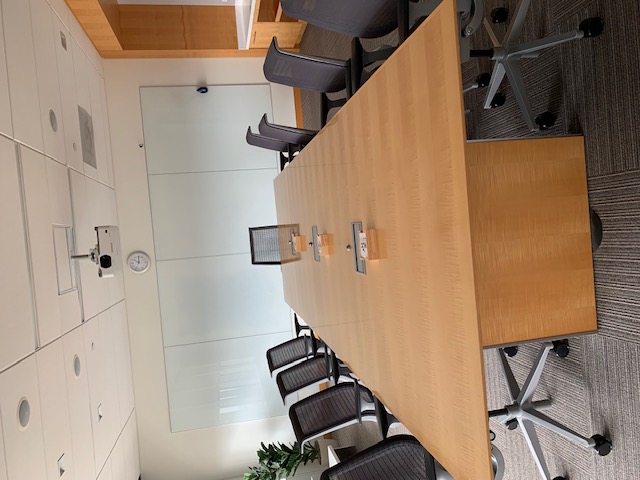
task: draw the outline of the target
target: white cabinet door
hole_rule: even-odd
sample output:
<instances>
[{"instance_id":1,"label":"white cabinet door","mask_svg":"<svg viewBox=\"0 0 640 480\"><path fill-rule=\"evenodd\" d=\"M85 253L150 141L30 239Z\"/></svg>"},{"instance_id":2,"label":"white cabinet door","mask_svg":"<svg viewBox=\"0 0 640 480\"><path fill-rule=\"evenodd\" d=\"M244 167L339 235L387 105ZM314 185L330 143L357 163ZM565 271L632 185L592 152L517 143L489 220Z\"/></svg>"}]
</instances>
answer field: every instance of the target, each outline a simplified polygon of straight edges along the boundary
<instances>
[{"instance_id":1,"label":"white cabinet door","mask_svg":"<svg viewBox=\"0 0 640 480\"><path fill-rule=\"evenodd\" d=\"M91 102L90 77L90 69L94 68L74 38L71 42L73 55L76 90L76 98L78 109L81 143L81 147L83 162L83 169L84 173L94 179L98 179L97 160L97 154L95 140L95 121L93 117Z\"/></svg>"},{"instance_id":2,"label":"white cabinet door","mask_svg":"<svg viewBox=\"0 0 640 480\"><path fill-rule=\"evenodd\" d=\"M43 151L43 139L40 118L40 112L36 66L32 33L29 2L24 0L2 0L2 13L12 111L13 131L15 138L39 151Z\"/></svg>"},{"instance_id":3,"label":"white cabinet door","mask_svg":"<svg viewBox=\"0 0 640 480\"><path fill-rule=\"evenodd\" d=\"M53 35L52 11L46 0L30 0L33 37L34 42L40 105L40 116L43 135L44 153L62 163L66 165L65 152L63 118L60 95L56 57Z\"/></svg>"},{"instance_id":4,"label":"white cabinet door","mask_svg":"<svg viewBox=\"0 0 640 480\"><path fill-rule=\"evenodd\" d=\"M71 183L77 252L87 252L95 246L96 240L95 226L104 225L117 225L117 216L114 190L75 171L71 171ZM84 312L84 319L88 320L100 312L105 310L124 298L123 281L123 275L119 275L109 278L98 278L97 266L87 261L80 261L78 264L82 289L82 301Z\"/></svg>"},{"instance_id":5,"label":"white cabinet door","mask_svg":"<svg viewBox=\"0 0 640 480\"><path fill-rule=\"evenodd\" d=\"M114 333L115 351L116 369L118 385L118 396L121 421L120 427L123 428L128 420L134 408L133 382L132 377L128 328L126 308L125 302L123 301L111 308L112 318L112 326Z\"/></svg>"},{"instance_id":6,"label":"white cabinet door","mask_svg":"<svg viewBox=\"0 0 640 480\"><path fill-rule=\"evenodd\" d=\"M137 430L136 415L134 410L129 419L122 434L125 440L124 449L125 460L126 478L135 480L139 478L140 474L140 467Z\"/></svg>"},{"instance_id":7,"label":"white cabinet door","mask_svg":"<svg viewBox=\"0 0 640 480\"><path fill-rule=\"evenodd\" d=\"M35 346L34 316L26 248L19 177L14 143L0 136L0 203L1 207L0 212L0 249L3 253L4 260L0 273L0 304L2 308L0 312L0 368L8 365L34 350Z\"/></svg>"},{"instance_id":8,"label":"white cabinet door","mask_svg":"<svg viewBox=\"0 0 640 480\"><path fill-rule=\"evenodd\" d=\"M72 480L76 478L73 466L73 454L68 404L68 400L62 339L61 339L36 352L36 358L41 405L47 480L57 480L61 477L65 480ZM64 470L63 476L60 475L60 467Z\"/></svg>"},{"instance_id":9,"label":"white cabinet door","mask_svg":"<svg viewBox=\"0 0 640 480\"><path fill-rule=\"evenodd\" d=\"M124 442L125 438L122 436L120 436L110 455L110 460L112 475L113 479L124 480L136 480L127 476L126 467L124 453Z\"/></svg>"},{"instance_id":10,"label":"white cabinet door","mask_svg":"<svg viewBox=\"0 0 640 480\"><path fill-rule=\"evenodd\" d=\"M78 105L76 99L76 82L75 77L71 35L60 19L53 15L53 39L55 47L58 70L65 141L65 146L67 165L81 172L83 171L82 150L78 113Z\"/></svg>"},{"instance_id":11,"label":"white cabinet door","mask_svg":"<svg viewBox=\"0 0 640 480\"><path fill-rule=\"evenodd\" d=\"M35 291L36 307L40 344L45 344L62 334L60 313L58 307L58 295L56 267L53 244L53 232L49 209L49 196L46 169L46 161L44 156L25 147L20 147L21 161L25 191L25 198L32 263L33 281Z\"/></svg>"},{"instance_id":12,"label":"white cabinet door","mask_svg":"<svg viewBox=\"0 0 640 480\"><path fill-rule=\"evenodd\" d=\"M107 310L85 323L84 328L85 349L87 356L87 361L93 431L94 435L94 450L97 470L100 470L107 460L110 452L113 447L120 432L120 416L118 400L116 366L113 332L113 324L110 310Z\"/></svg>"},{"instance_id":13,"label":"white cabinet door","mask_svg":"<svg viewBox=\"0 0 640 480\"><path fill-rule=\"evenodd\" d=\"M69 412L74 459L73 465L76 479L94 479L96 475L93 446L93 437L91 421L90 400L87 373L87 364L84 346L83 326L70 332L63 337L64 363L66 378Z\"/></svg>"},{"instance_id":14,"label":"white cabinet door","mask_svg":"<svg viewBox=\"0 0 640 480\"><path fill-rule=\"evenodd\" d=\"M6 62L5 47L2 22L0 19L0 132L6 134L4 135L12 136L13 128L12 130L10 101L8 80Z\"/></svg>"},{"instance_id":15,"label":"white cabinet door","mask_svg":"<svg viewBox=\"0 0 640 480\"><path fill-rule=\"evenodd\" d=\"M31 356L8 370L0 374L0 408L4 438L8 475L9 479L46 479L43 437L37 374L35 357Z\"/></svg>"},{"instance_id":16,"label":"white cabinet door","mask_svg":"<svg viewBox=\"0 0 640 480\"><path fill-rule=\"evenodd\" d=\"M110 170L110 164L107 160L106 129L108 128L107 115L103 102L105 95L105 91L104 81L95 68L88 68L89 75L91 99L91 109L93 122L96 154L96 159L98 170L98 180L106 184L113 184L113 174Z\"/></svg>"}]
</instances>

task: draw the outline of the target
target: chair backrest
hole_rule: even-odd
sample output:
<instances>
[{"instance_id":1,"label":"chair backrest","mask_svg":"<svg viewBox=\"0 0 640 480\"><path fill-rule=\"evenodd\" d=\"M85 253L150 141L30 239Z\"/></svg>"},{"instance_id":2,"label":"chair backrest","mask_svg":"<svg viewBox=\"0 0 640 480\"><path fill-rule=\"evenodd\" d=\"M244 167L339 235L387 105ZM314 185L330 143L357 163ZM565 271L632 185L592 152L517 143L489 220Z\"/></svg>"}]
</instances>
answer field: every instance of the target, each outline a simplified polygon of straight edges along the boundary
<instances>
[{"instance_id":1,"label":"chair backrest","mask_svg":"<svg viewBox=\"0 0 640 480\"><path fill-rule=\"evenodd\" d=\"M252 132L251 127L248 127L246 135L246 142L250 145L255 146L274 151L279 152L287 152L289 149L289 142L277 139L271 138L267 136L256 134Z\"/></svg>"},{"instance_id":2,"label":"chair backrest","mask_svg":"<svg viewBox=\"0 0 640 480\"><path fill-rule=\"evenodd\" d=\"M415 437L408 435L396 435L388 438L371 447L324 471L320 480L370 480L374 479L397 480L435 480L436 476L433 457L429 453L418 441Z\"/></svg>"},{"instance_id":3,"label":"chair backrest","mask_svg":"<svg viewBox=\"0 0 640 480\"><path fill-rule=\"evenodd\" d=\"M373 396L369 390L363 387L357 389L354 382L341 383L312 395L293 404L289 410L289 415L296 438L301 447L306 442L312 439L358 421L359 413L357 405L361 404L355 396L359 394L362 402L373 403ZM372 410L371 415L375 415Z\"/></svg>"},{"instance_id":4,"label":"chair backrest","mask_svg":"<svg viewBox=\"0 0 640 480\"><path fill-rule=\"evenodd\" d=\"M307 358L313 351L312 338L308 336L300 336L282 343L267 350L266 355L270 373L294 362Z\"/></svg>"},{"instance_id":5,"label":"chair backrest","mask_svg":"<svg viewBox=\"0 0 640 480\"><path fill-rule=\"evenodd\" d=\"M364 38L374 38L384 36L398 27L398 0L281 0L281 5L284 13L289 16L332 31L342 33L350 36Z\"/></svg>"},{"instance_id":6,"label":"chair backrest","mask_svg":"<svg viewBox=\"0 0 640 480\"><path fill-rule=\"evenodd\" d=\"M328 376L331 372L327 360L326 355L318 355L294 365L278 373L276 377L276 382L281 396L284 401L287 396L305 387L316 384L320 382L326 382Z\"/></svg>"},{"instance_id":7,"label":"chair backrest","mask_svg":"<svg viewBox=\"0 0 640 480\"><path fill-rule=\"evenodd\" d=\"M279 226L274 226L254 227L249 229L250 242L251 260L252 264L257 265L277 265L281 263L279 236Z\"/></svg>"},{"instance_id":8,"label":"chair backrest","mask_svg":"<svg viewBox=\"0 0 640 480\"><path fill-rule=\"evenodd\" d=\"M308 90L313 90L328 93L337 92L346 88L350 89L350 62L322 57L318 57L280 50L275 36L272 41L266 56L263 68L265 78L271 82Z\"/></svg>"},{"instance_id":9,"label":"chair backrest","mask_svg":"<svg viewBox=\"0 0 640 480\"><path fill-rule=\"evenodd\" d=\"M259 131L261 135L290 143L296 145L306 145L312 140L318 131L301 129L282 125L273 124L268 122L266 112L262 118L259 125Z\"/></svg>"}]
</instances>

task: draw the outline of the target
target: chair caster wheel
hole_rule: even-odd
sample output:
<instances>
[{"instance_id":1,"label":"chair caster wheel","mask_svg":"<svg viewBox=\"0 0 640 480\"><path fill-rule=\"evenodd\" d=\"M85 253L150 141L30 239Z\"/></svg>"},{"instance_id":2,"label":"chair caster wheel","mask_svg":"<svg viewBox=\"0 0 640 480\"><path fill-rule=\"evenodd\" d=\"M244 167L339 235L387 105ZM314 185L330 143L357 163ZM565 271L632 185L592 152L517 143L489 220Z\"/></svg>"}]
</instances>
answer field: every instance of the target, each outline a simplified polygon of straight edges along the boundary
<instances>
[{"instance_id":1,"label":"chair caster wheel","mask_svg":"<svg viewBox=\"0 0 640 480\"><path fill-rule=\"evenodd\" d=\"M591 38L599 36L603 32L604 28L604 23L601 17L594 17L585 20L580 23L579 28L580 31L584 32L584 38Z\"/></svg>"},{"instance_id":2,"label":"chair caster wheel","mask_svg":"<svg viewBox=\"0 0 640 480\"><path fill-rule=\"evenodd\" d=\"M518 427L518 423L517 419L510 419L512 420L508 420L505 424L508 430L516 430Z\"/></svg>"},{"instance_id":3,"label":"chair caster wheel","mask_svg":"<svg viewBox=\"0 0 640 480\"><path fill-rule=\"evenodd\" d=\"M546 130L554 126L556 121L555 115L550 112L544 112L535 119L535 121L538 126L540 130Z\"/></svg>"},{"instance_id":4,"label":"chair caster wheel","mask_svg":"<svg viewBox=\"0 0 640 480\"><path fill-rule=\"evenodd\" d=\"M491 101L490 106L492 108L496 108L501 106L505 104L506 98L504 94L499 92L500 93L496 93L496 94Z\"/></svg>"},{"instance_id":5,"label":"chair caster wheel","mask_svg":"<svg viewBox=\"0 0 640 480\"><path fill-rule=\"evenodd\" d=\"M518 352L518 346L508 346L510 347L505 347L503 350L505 354L509 357L514 357Z\"/></svg>"},{"instance_id":6,"label":"chair caster wheel","mask_svg":"<svg viewBox=\"0 0 640 480\"><path fill-rule=\"evenodd\" d=\"M492 443L496 438L496 435L491 429L489 433L489 438Z\"/></svg>"},{"instance_id":7,"label":"chair caster wheel","mask_svg":"<svg viewBox=\"0 0 640 480\"><path fill-rule=\"evenodd\" d=\"M597 443L593 447L600 456L605 456L610 453L612 449L612 445L611 441L601 435L597 434L590 437Z\"/></svg>"},{"instance_id":8,"label":"chair caster wheel","mask_svg":"<svg viewBox=\"0 0 640 480\"><path fill-rule=\"evenodd\" d=\"M563 358L567 357L570 352L570 348L568 340L564 339L559 341L553 341L553 351L558 357Z\"/></svg>"},{"instance_id":9,"label":"chair caster wheel","mask_svg":"<svg viewBox=\"0 0 640 480\"><path fill-rule=\"evenodd\" d=\"M504 23L507 21L508 17L508 9L503 7L499 7L494 9L491 11L491 16L492 22L496 24L500 23Z\"/></svg>"},{"instance_id":10,"label":"chair caster wheel","mask_svg":"<svg viewBox=\"0 0 640 480\"><path fill-rule=\"evenodd\" d=\"M487 72L481 74L476 78L476 82L478 86L478 88L482 88L486 87L490 84L491 78L491 74Z\"/></svg>"}]
</instances>

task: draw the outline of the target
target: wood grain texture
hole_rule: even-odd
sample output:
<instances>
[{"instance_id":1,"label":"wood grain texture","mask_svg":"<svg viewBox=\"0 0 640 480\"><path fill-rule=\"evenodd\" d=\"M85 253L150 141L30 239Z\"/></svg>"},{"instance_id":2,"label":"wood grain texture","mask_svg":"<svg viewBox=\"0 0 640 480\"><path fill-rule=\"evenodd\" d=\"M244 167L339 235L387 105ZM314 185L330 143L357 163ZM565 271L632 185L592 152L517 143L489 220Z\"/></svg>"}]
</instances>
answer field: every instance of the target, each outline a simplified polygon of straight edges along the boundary
<instances>
[{"instance_id":1,"label":"wood grain texture","mask_svg":"<svg viewBox=\"0 0 640 480\"><path fill-rule=\"evenodd\" d=\"M478 310L484 346L491 346L593 331L597 330L584 147L583 137L570 137L496 142L479 142L466 144L471 225Z\"/></svg>"},{"instance_id":2,"label":"wood grain texture","mask_svg":"<svg viewBox=\"0 0 640 480\"><path fill-rule=\"evenodd\" d=\"M117 0L99 0L101 6L108 20L110 25L114 32L119 41L121 37L120 22L120 14L119 5Z\"/></svg>"},{"instance_id":3,"label":"wood grain texture","mask_svg":"<svg viewBox=\"0 0 640 480\"><path fill-rule=\"evenodd\" d=\"M311 239L312 226L334 237L335 253L314 261L312 248L301 254L301 260L282 265L285 300L346 362L453 475L460 480L491 480L482 349L486 346L593 331L596 327L583 141L581 137L466 143L454 0L446 0L352 98L274 182L279 223L299 223L301 233ZM376 229L380 259L366 262L366 276L355 273L351 222L361 221L364 229Z\"/></svg>"},{"instance_id":4,"label":"wood grain texture","mask_svg":"<svg viewBox=\"0 0 640 480\"><path fill-rule=\"evenodd\" d=\"M292 49L297 46L300 42L306 26L306 22L277 22L257 22L253 24L250 45L251 48L268 48L274 36L277 37L280 48Z\"/></svg>"},{"instance_id":5,"label":"wood grain texture","mask_svg":"<svg viewBox=\"0 0 640 480\"><path fill-rule=\"evenodd\" d=\"M240 50L236 49L184 50L180 50L106 50L100 52L102 58L109 59L148 58L153 58L157 59L162 58L236 58L265 57L267 49L254 49Z\"/></svg>"},{"instance_id":6,"label":"wood grain texture","mask_svg":"<svg viewBox=\"0 0 640 480\"><path fill-rule=\"evenodd\" d=\"M120 5L120 19L122 44L125 50L197 50L230 49L237 48L237 36L235 18L235 6L148 5Z\"/></svg>"},{"instance_id":7,"label":"wood grain texture","mask_svg":"<svg viewBox=\"0 0 640 480\"><path fill-rule=\"evenodd\" d=\"M296 126L299 128L304 128L304 122L302 106L302 102L301 91L297 88L293 88L294 97L294 101L296 117Z\"/></svg>"},{"instance_id":8,"label":"wood grain texture","mask_svg":"<svg viewBox=\"0 0 640 480\"><path fill-rule=\"evenodd\" d=\"M185 29L186 49L232 49L238 47L235 6L183 6L183 14Z\"/></svg>"},{"instance_id":9,"label":"wood grain texture","mask_svg":"<svg viewBox=\"0 0 640 480\"><path fill-rule=\"evenodd\" d=\"M117 51L123 49L116 33L118 29L116 24L115 31L109 20L113 20L114 16L112 12L107 16L99 0L65 0L68 6L98 51L107 50ZM110 11L110 5L107 5L107 11Z\"/></svg>"},{"instance_id":10,"label":"wood grain texture","mask_svg":"<svg viewBox=\"0 0 640 480\"><path fill-rule=\"evenodd\" d=\"M311 237L312 225L334 237L335 253L316 262L309 248L300 261L282 265L286 300L346 362L457 479L491 479L490 457L481 342L476 308L465 162L465 133L457 34L458 30L453 0L445 0L405 44L394 54L275 181L279 223L300 223L300 233ZM377 229L385 259L367 262L367 275L355 274L351 222L362 220L364 229ZM294 278L297 288L294 296L287 291Z\"/></svg>"}]
</instances>

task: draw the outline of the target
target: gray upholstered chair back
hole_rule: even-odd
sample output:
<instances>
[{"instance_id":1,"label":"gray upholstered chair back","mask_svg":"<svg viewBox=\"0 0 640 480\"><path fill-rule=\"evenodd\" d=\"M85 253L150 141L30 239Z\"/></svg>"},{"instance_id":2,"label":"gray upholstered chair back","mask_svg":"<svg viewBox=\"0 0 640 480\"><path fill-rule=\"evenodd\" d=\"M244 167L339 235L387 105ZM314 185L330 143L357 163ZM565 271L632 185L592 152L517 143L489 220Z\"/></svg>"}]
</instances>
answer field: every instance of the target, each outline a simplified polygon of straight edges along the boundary
<instances>
[{"instance_id":1,"label":"gray upholstered chair back","mask_svg":"<svg viewBox=\"0 0 640 480\"><path fill-rule=\"evenodd\" d=\"M312 140L317 133L315 130L309 130L269 123L265 112L259 124L259 130L260 134L266 137L283 141L296 145L306 145Z\"/></svg>"},{"instance_id":2,"label":"gray upholstered chair back","mask_svg":"<svg viewBox=\"0 0 640 480\"><path fill-rule=\"evenodd\" d=\"M342 33L350 36L364 38L375 38L383 36L394 30L398 25L398 0L281 0L283 12L289 16L332 31Z\"/></svg>"},{"instance_id":3,"label":"gray upholstered chair back","mask_svg":"<svg viewBox=\"0 0 640 480\"><path fill-rule=\"evenodd\" d=\"M246 134L246 142L250 145L278 152L287 152L289 148L289 143L285 141L268 137L263 135L253 133L250 126Z\"/></svg>"},{"instance_id":4,"label":"gray upholstered chair back","mask_svg":"<svg viewBox=\"0 0 640 480\"><path fill-rule=\"evenodd\" d=\"M348 86L350 91L350 62L322 57L318 57L285 51L279 49L275 36L272 41L265 59L263 70L266 79L271 82L308 90L313 90L328 93L341 91Z\"/></svg>"}]
</instances>

